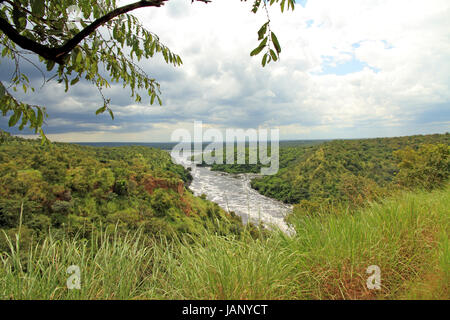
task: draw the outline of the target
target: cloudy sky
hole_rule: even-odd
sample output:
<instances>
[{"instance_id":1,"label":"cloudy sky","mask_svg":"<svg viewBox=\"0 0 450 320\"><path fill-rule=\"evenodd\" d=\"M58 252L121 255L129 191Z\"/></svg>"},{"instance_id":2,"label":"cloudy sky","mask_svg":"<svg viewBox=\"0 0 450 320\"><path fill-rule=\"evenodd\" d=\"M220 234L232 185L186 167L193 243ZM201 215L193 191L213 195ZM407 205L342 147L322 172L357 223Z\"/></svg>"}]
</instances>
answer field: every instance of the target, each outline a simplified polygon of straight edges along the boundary
<instances>
[{"instance_id":1,"label":"cloudy sky","mask_svg":"<svg viewBox=\"0 0 450 320\"><path fill-rule=\"evenodd\" d=\"M220 129L231 128L280 128L281 139L354 138L396 136L433 133L444 133L450 129L450 0L308 0L298 1L295 11L282 14L277 6L270 9L272 26L282 46L281 60L261 68L261 57L250 57L249 53L257 44L257 31L266 18L263 11L255 15L250 12L252 1L244 2L237 0L215 0L207 5L186 0L170 0L164 7L141 9L135 13L147 28L160 36L161 41L182 57L184 64L178 68L165 64L161 58L139 62L146 72L161 82L163 106L149 106L145 98L141 104L135 104L128 90L119 85L105 91L116 117L114 121L107 114L96 116L94 111L103 103L96 88L81 82L65 93L64 88L56 83L49 83L33 95L20 96L23 100L46 106L50 116L45 127L49 137L56 141L169 141L172 131L179 128L192 129L194 120L203 121L204 125ZM8 63L3 60L1 80L6 80ZM0 128L15 132L7 127L7 119L1 118ZM40 75L35 73L33 78L39 88Z\"/></svg>"}]
</instances>

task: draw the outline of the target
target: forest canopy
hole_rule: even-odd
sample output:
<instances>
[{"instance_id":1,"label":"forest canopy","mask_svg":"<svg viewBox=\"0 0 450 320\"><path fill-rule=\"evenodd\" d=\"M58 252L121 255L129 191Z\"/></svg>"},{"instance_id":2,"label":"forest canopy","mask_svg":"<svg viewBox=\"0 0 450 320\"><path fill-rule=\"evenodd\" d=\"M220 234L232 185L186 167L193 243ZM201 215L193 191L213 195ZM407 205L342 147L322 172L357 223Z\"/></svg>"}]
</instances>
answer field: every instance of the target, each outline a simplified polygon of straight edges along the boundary
<instances>
[{"instance_id":1,"label":"forest canopy","mask_svg":"<svg viewBox=\"0 0 450 320\"><path fill-rule=\"evenodd\" d=\"M297 204L301 203L316 206L337 201L356 206L362 205L368 201L379 199L391 193L393 189L404 188L410 189L421 188L428 190L444 186L450 175L450 133L445 134L423 135L405 137L366 139L299 142L281 143L280 154L280 169L277 174L253 179L251 185L262 194L290 204ZM258 173L262 164L213 164L211 169L231 173ZM248 160L248 147L245 155Z\"/></svg>"},{"instance_id":2,"label":"forest canopy","mask_svg":"<svg viewBox=\"0 0 450 320\"><path fill-rule=\"evenodd\" d=\"M239 234L243 227L240 218L227 213L216 204L194 196L186 187L192 178L189 172L181 166L173 163L168 152L161 150L142 146L104 147L94 147L60 143L52 143L51 147L41 145L38 140L25 140L0 131L0 228L8 234L14 234L20 227L22 233L35 238L45 235L49 230L62 230L69 235L80 234L86 237L95 230L109 229L124 232L140 229L151 237L172 237L184 233L195 235L205 228L214 232L226 234ZM0 250L6 250L6 244L0 241Z\"/></svg>"}]
</instances>

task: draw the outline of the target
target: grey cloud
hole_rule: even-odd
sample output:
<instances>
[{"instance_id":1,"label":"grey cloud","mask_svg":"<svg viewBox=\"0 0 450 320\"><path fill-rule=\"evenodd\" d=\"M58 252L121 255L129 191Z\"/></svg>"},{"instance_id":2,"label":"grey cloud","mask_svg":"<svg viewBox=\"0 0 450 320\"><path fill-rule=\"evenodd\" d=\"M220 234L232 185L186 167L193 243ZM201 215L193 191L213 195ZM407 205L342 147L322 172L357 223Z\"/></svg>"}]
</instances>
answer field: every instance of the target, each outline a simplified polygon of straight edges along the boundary
<instances>
[{"instance_id":1,"label":"grey cloud","mask_svg":"<svg viewBox=\"0 0 450 320\"><path fill-rule=\"evenodd\" d=\"M155 26L162 40L175 51L179 48L184 65L178 68L168 65L158 56L153 59L140 61L139 65L151 76L161 83L163 107L148 106L149 100L144 91L140 93L143 99L142 104L136 105L128 88L123 89L121 84L112 84L111 88L102 90L106 97L111 99L111 107L117 116L113 122L107 114L95 116L95 111L103 102L95 86L82 80L65 94L63 87L52 82L35 94L17 95L24 100L47 106L51 119L45 129L50 133L100 131L113 132L140 132L164 123L174 125L198 120L220 127L256 128L260 125L281 126L295 126L312 130L311 138L374 136L443 131L450 120L448 90L450 83L441 81L449 54L444 51L434 55L436 62L432 65L441 70L423 69L423 77L414 77L414 68L421 65L414 60L407 66L413 66L402 73L403 64L397 63L398 73L388 69L390 59L383 60L386 67L377 74L363 72L335 79L332 75L320 76L307 73L322 63L313 56L325 49L321 39L313 39L314 34L334 42L333 34L315 33L318 28L302 29L304 23L293 19L292 32L280 33L280 41L287 38L280 61L265 68L260 66L260 58L250 58L248 54L252 44L246 43L246 50L242 50L241 35L227 38L228 42L222 42L222 35L208 33L205 27L206 22L196 16L191 20L195 7L186 0L168 2L164 9L146 10L144 22L152 31ZM225 36L241 31L228 22L222 28ZM29 66L24 66L37 85L41 79L40 75ZM2 62L2 79L11 66ZM3 117L0 121L0 128L7 128L7 123ZM401 61L417 53L408 52L408 57L396 58ZM432 30L444 23L440 21L432 25ZM204 12L210 15L210 7L206 6ZM296 48L297 52L288 51L291 46ZM436 51L433 47L429 47L430 54ZM363 40L358 38L347 43ZM314 48L316 40L320 43ZM171 41L177 45L172 48Z\"/></svg>"}]
</instances>

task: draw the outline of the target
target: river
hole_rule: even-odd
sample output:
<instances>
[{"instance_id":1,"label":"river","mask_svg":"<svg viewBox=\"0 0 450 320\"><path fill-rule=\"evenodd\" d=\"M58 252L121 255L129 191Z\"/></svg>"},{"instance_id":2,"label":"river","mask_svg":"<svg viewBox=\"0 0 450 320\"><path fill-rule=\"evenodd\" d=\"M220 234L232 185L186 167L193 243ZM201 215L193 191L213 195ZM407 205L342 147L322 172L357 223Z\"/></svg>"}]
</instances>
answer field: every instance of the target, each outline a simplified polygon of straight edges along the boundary
<instances>
[{"instance_id":1,"label":"river","mask_svg":"<svg viewBox=\"0 0 450 320\"><path fill-rule=\"evenodd\" d=\"M250 186L250 181L256 174L230 174L216 171L212 171L207 167L200 167L190 163L189 159L173 153L171 153L174 162L182 165L186 168L190 167L193 180L189 187L192 192L197 196L205 194L207 199L216 203L225 210L229 212L233 211L242 218L244 223L251 222L257 224L261 221L265 225L270 228L277 227L287 233L293 233L292 229L288 226L284 220L285 215L291 212L292 207L281 202L267 197L260 194Z\"/></svg>"}]
</instances>

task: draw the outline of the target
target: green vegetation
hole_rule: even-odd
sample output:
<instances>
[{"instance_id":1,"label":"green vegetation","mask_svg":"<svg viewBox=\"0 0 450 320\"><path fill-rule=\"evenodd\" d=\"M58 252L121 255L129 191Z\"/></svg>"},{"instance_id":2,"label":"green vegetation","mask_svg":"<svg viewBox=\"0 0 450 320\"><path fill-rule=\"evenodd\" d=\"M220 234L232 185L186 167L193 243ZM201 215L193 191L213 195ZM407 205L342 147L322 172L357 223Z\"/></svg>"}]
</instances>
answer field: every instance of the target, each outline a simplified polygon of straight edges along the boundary
<instances>
[{"instance_id":1,"label":"green vegetation","mask_svg":"<svg viewBox=\"0 0 450 320\"><path fill-rule=\"evenodd\" d=\"M261 168L271 166L269 165L264 165L260 162L259 145L252 151L256 158L256 164L250 164L250 153L249 144L247 141L244 146L243 143L238 146L235 142L234 149L234 160L235 164L227 164L227 159L226 144L224 143L222 151L223 160L223 164L219 164L215 163L211 165L208 165L205 160L205 154L202 155L202 163L198 166L210 166L212 171L220 171L232 174L247 173L253 173L258 174L261 172ZM291 162L298 161L299 151L302 151L306 148L321 144L328 140L300 140L296 141L279 141L279 151L280 155L279 159L280 163L279 164L281 168L286 168ZM270 158L271 152L270 142L267 147L266 156ZM212 157L216 157L216 151L212 151L210 155ZM237 164L240 158L244 160L244 164ZM203 144L203 150L209 144ZM197 160L197 158L193 156L190 160Z\"/></svg>"},{"instance_id":2,"label":"green vegetation","mask_svg":"<svg viewBox=\"0 0 450 320\"><path fill-rule=\"evenodd\" d=\"M375 200L390 193L400 185L416 187L421 185L416 182L422 179L436 179L433 181L429 180L426 184L438 186L435 182L439 179L441 185L448 177L450 172L449 155L450 133L442 135L415 136L407 137L352 140L336 140L317 145L305 147L281 148L280 153L280 170L276 175L259 178L252 181L252 187L267 196L292 204L299 203L303 200L322 203L336 201L344 201L348 204L358 205L370 200ZM431 177L427 177L431 171L427 171L427 165L430 170L436 170ZM417 179L413 178L417 170ZM408 160L415 164L407 164Z\"/></svg>"},{"instance_id":3,"label":"green vegetation","mask_svg":"<svg viewBox=\"0 0 450 320\"><path fill-rule=\"evenodd\" d=\"M242 225L238 217L226 213L216 205L193 195L184 188L191 178L188 171L172 163L167 152L152 148L135 146L106 148L54 143L50 146L0 133L0 298L7 299L449 299L450 267L449 233L450 227L449 134L385 139L334 141L304 146L286 146L281 149L282 168L279 174L254 181L267 188L269 194L280 198L285 194L298 196L299 201L287 221L297 233L293 235ZM375 264L381 268L381 290L368 290L366 268ZM66 285L69 275L65 272L70 265L79 266L81 273L81 289L69 290ZM274 181L284 188L273 188Z\"/></svg>"},{"instance_id":4,"label":"green vegetation","mask_svg":"<svg viewBox=\"0 0 450 320\"><path fill-rule=\"evenodd\" d=\"M280 170L276 175L255 178L251 186L264 195L295 205L287 221L297 233L291 235L250 225L244 226L240 218L201 197L195 197L186 187L193 177L182 166L174 164L167 152L143 146L95 147L57 143L49 144L42 127L48 115L44 106L25 103L27 93L35 91L29 67L23 67L24 62L32 64L42 76L43 85L53 79L63 85L66 92L75 85L88 82L97 88L101 97L95 114L108 113L114 121L110 99L102 94L114 82L129 88L134 102L162 103L159 83L138 65L139 61L160 55L168 65L181 66L182 60L130 13L141 8L162 6L167 0L137 1L120 6L117 0L22 0L0 2L0 41L2 60L13 68L10 79L0 81L0 110L9 127L28 128L40 135L40 140L27 140L11 136L0 130L0 299L363 299L449 299L450 267L449 231L450 223L450 134L377 139L301 142L286 142L280 149ZM280 58L281 46L272 29L268 7L278 5L282 12L294 9L295 0L252 1L252 13L262 12L265 20L257 33L258 44L249 56L261 55L262 67ZM262 164L213 165L212 169L231 173L260 172ZM368 290L366 268L374 264L381 268L381 290ZM81 289L67 289L67 267L77 265L81 272ZM246 148L244 160L250 159Z\"/></svg>"},{"instance_id":5,"label":"green vegetation","mask_svg":"<svg viewBox=\"0 0 450 320\"><path fill-rule=\"evenodd\" d=\"M173 164L168 152L146 147L133 146L112 148L91 147L68 144L53 143L50 147L41 145L37 140L28 140L12 137L3 132L1 136L0 153L0 229L11 235L15 234L22 220L22 239L27 241L45 236L50 228L63 230L68 234L80 233L87 238L96 229L117 229L123 233L141 228L146 235L168 237L180 233L196 234L204 228L219 232L240 234L242 227L239 217L229 215L216 204L193 196L185 187L185 183L189 183L191 176L182 166ZM7 250L7 244L0 231L0 250ZM221 224L220 231L217 223Z\"/></svg>"},{"instance_id":6,"label":"green vegetation","mask_svg":"<svg viewBox=\"0 0 450 320\"><path fill-rule=\"evenodd\" d=\"M294 215L312 214L326 207L329 211L359 208L400 190L407 189L423 188L427 190L444 186L450 174L450 134L448 134L389 138L350 140L281 142L279 153L279 172L271 176L258 177L252 180L251 186L262 194L294 205ZM233 174L238 173L259 173L263 166L258 160L258 164L249 164L249 149L247 145L242 155L245 159L245 164L236 164L239 154L237 146L234 153L235 164L213 164L210 170L221 171ZM226 158L225 148L222 155Z\"/></svg>"},{"instance_id":7,"label":"green vegetation","mask_svg":"<svg viewBox=\"0 0 450 320\"><path fill-rule=\"evenodd\" d=\"M280 232L273 232L263 238L253 238L245 231L240 238L234 235L220 235L205 231L200 237L181 236L170 241L143 237L138 231L123 236L112 230L105 233L96 230L88 240L75 237L47 237L27 250L18 245L14 237L9 238L9 250L1 254L0 271L0 298L13 299L262 299L448 299L450 278L449 223L450 185L442 190L403 193L395 197L359 210L351 215L345 212L334 214L324 211L314 217L296 217L292 222L298 233L291 238ZM381 267L381 290L368 290L366 286L366 268L372 264ZM68 290L66 268L74 263L81 269L81 290Z\"/></svg>"}]
</instances>

